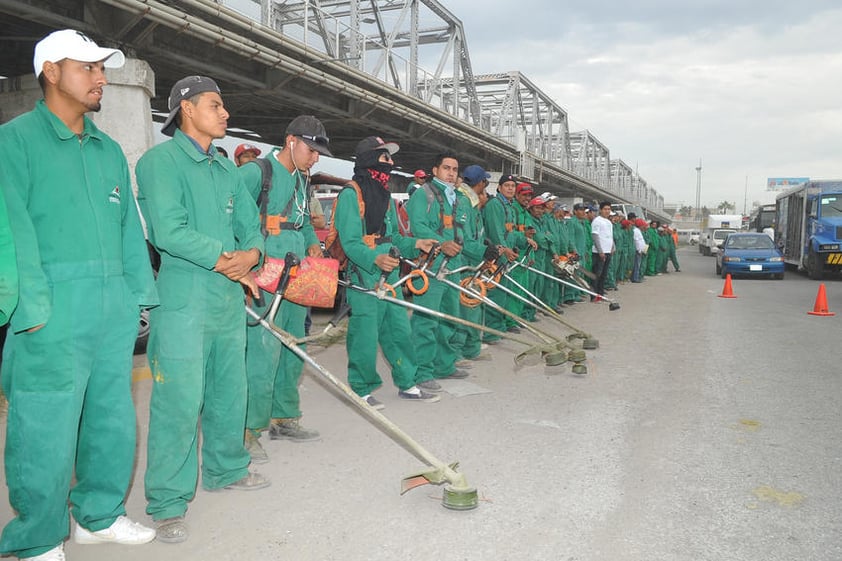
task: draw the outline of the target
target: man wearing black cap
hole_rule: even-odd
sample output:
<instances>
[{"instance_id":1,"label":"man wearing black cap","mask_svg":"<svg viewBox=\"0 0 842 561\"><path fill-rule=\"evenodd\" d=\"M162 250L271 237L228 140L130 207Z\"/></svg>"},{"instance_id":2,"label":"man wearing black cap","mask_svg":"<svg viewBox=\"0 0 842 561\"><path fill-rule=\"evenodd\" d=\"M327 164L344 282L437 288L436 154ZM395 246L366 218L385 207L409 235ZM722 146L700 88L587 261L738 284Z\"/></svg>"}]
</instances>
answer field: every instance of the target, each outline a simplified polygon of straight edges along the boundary
<instances>
[{"instance_id":1,"label":"man wearing black cap","mask_svg":"<svg viewBox=\"0 0 842 561\"><path fill-rule=\"evenodd\" d=\"M192 75L175 83L169 97L170 113L161 132L174 138L150 149L137 163L138 199L147 222L149 237L162 256L157 283L162 305L152 310L148 357L154 381L150 407L147 469L145 479L147 511L157 523L159 541L174 543L187 540L188 530L183 517L195 493L199 464L197 426L202 426L202 486L209 490L226 489L251 490L269 486L268 478L248 470L250 458L243 444L243 421L246 412L245 325L242 283L255 295L257 290L249 272L258 263L264 246L254 201L243 186L235 163L218 155L211 141L225 136L228 116L217 84L210 78Z\"/></svg>"},{"instance_id":2,"label":"man wearing black cap","mask_svg":"<svg viewBox=\"0 0 842 561\"><path fill-rule=\"evenodd\" d=\"M302 258L307 256L322 257L322 251L310 219L309 172L322 155L331 156L328 146L329 140L323 125L315 116L301 115L292 120L285 131L283 146L273 149L265 158L272 167L271 188L266 196L261 194L263 176L260 167L254 163L239 167L244 184L258 204L268 257L283 259L288 251ZM320 440L319 432L301 427L299 420L301 415L298 385L304 362L283 346L265 329L258 325L248 327L247 366L249 388L246 424L246 444L254 462L264 462L269 460L258 440L261 431L268 429L270 438L306 442ZM284 299L276 318L279 327L295 337L304 337L307 308ZM270 306L271 294L264 292L266 306ZM261 315L266 309L254 307Z\"/></svg>"},{"instance_id":3,"label":"man wearing black cap","mask_svg":"<svg viewBox=\"0 0 842 561\"><path fill-rule=\"evenodd\" d=\"M370 136L357 143L353 181L359 189L359 195L354 187L345 188L337 198L333 220L340 241L349 261L348 270L351 282L368 289L375 289L383 274L387 274L386 283L397 282L400 261L388 253L395 246L403 257L415 258L421 249L429 251L436 240L405 237L399 233L397 217L389 189L389 180L394 164L392 157L399 149L397 144L384 142L380 137ZM373 408L381 409L385 406L372 393L383 384L376 370L378 342L391 368L392 378L401 399L419 402L436 402L441 398L417 386L433 379L431 374L419 374L413 346L407 343L412 340L408 316L404 310L392 304L349 289L347 293L348 302L353 310L347 329L348 378L350 387ZM362 198L364 212L362 217L358 197ZM395 297L403 298L399 290Z\"/></svg>"},{"instance_id":4,"label":"man wearing black cap","mask_svg":"<svg viewBox=\"0 0 842 561\"><path fill-rule=\"evenodd\" d=\"M499 178L496 196L490 198L482 212L486 233L491 243L498 247L500 254L504 256L503 263L516 260L519 252L527 247L526 235L515 228L516 212L512 205L514 200L517 183L517 179L512 174L504 174ZM501 331L505 331L515 323L491 308L487 308L485 322L488 327ZM501 306L505 307L509 298L503 290L492 290L488 296ZM493 343L500 339L497 336L486 334L482 337L484 342Z\"/></svg>"}]
</instances>

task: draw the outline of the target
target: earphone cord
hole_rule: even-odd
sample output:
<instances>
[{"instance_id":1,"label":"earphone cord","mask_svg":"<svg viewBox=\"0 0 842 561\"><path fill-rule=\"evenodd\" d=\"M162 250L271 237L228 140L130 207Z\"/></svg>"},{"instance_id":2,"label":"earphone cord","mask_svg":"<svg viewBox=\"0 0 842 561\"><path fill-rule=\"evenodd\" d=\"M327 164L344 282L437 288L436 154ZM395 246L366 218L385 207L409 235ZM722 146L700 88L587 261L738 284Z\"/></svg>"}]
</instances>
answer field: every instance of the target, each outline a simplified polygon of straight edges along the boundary
<instances>
[{"instance_id":1,"label":"earphone cord","mask_svg":"<svg viewBox=\"0 0 842 561\"><path fill-rule=\"evenodd\" d=\"M290 143L290 154L295 170L295 184L293 192L293 200L297 212L294 220L294 224L297 229L303 227L305 219L309 216L307 185L307 178L304 178L304 202L303 207L299 201L298 195L300 184L299 179L302 178L302 173L298 167L294 156L293 143Z\"/></svg>"}]
</instances>

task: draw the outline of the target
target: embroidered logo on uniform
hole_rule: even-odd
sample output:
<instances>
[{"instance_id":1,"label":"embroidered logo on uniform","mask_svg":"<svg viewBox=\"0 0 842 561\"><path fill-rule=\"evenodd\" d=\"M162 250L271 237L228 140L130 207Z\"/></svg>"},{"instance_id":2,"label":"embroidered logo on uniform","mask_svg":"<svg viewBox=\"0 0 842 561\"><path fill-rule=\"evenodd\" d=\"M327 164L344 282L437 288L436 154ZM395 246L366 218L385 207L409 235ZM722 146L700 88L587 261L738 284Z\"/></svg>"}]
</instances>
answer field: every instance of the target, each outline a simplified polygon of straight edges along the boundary
<instances>
[{"instance_id":1,"label":"embroidered logo on uniform","mask_svg":"<svg viewBox=\"0 0 842 561\"><path fill-rule=\"evenodd\" d=\"M108 198L109 202L119 204L121 200L120 194L120 190L119 186L115 186L111 193L109 194Z\"/></svg>"},{"instance_id":2,"label":"embroidered logo on uniform","mask_svg":"<svg viewBox=\"0 0 842 561\"><path fill-rule=\"evenodd\" d=\"M232 214L234 210L234 202L233 198L229 198L225 211L229 214Z\"/></svg>"}]
</instances>

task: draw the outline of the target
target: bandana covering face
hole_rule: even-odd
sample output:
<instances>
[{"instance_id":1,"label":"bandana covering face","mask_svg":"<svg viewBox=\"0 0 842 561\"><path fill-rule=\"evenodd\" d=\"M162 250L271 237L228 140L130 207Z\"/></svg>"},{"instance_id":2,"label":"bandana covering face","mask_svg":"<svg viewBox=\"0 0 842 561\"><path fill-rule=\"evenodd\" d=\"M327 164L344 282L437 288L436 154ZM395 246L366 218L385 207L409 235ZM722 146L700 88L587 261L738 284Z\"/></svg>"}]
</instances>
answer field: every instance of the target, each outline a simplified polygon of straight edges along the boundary
<instances>
[{"instance_id":1,"label":"bandana covering face","mask_svg":"<svg viewBox=\"0 0 842 561\"><path fill-rule=\"evenodd\" d=\"M353 179L360 187L365 205L365 212L366 234L383 234L385 216L391 202L391 196L388 188L388 184L393 164L386 162L379 162L379 155L387 151L380 150L366 153L357 158Z\"/></svg>"}]
</instances>

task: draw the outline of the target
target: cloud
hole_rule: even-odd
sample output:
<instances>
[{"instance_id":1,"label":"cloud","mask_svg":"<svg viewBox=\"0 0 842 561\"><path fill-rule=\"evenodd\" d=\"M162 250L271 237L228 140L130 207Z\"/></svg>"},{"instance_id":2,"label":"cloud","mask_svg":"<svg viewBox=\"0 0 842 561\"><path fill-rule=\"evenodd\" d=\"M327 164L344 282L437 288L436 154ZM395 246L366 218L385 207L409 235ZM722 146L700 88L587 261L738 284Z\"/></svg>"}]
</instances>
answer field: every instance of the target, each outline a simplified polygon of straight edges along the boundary
<instances>
[{"instance_id":1,"label":"cloud","mask_svg":"<svg viewBox=\"0 0 842 561\"><path fill-rule=\"evenodd\" d=\"M761 198L767 176L808 176L825 179L840 174L838 162L842 146L842 112L837 98L842 88L842 51L837 40L842 23L842 10L831 2L706 2L675 8L662 2L601 2L561 4L532 0L518 2L518 18L510 17L511 2L492 0L478 10L464 0L450 0L447 7L465 22L474 72L478 74L519 70L568 111L572 131L587 128L609 147L612 157L637 165L642 176L671 202L694 203L698 159L703 158L703 202L714 203L724 199L743 201L746 179L749 175L749 200Z\"/></svg>"}]
</instances>

